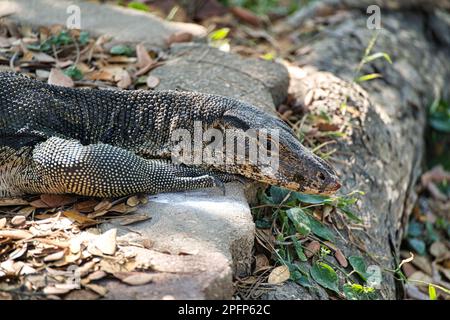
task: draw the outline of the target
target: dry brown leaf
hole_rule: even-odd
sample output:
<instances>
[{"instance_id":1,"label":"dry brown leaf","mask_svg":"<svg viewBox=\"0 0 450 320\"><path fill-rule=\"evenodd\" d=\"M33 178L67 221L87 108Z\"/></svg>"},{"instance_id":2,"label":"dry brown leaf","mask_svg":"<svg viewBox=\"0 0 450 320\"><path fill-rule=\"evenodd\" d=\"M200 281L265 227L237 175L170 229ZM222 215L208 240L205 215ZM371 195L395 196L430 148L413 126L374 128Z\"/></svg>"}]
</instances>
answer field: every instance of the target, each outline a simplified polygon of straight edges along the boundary
<instances>
[{"instance_id":1,"label":"dry brown leaf","mask_svg":"<svg viewBox=\"0 0 450 320\"><path fill-rule=\"evenodd\" d=\"M126 203L120 203L118 204L113 206L109 211L120 213L127 213L130 208Z\"/></svg>"},{"instance_id":2,"label":"dry brown leaf","mask_svg":"<svg viewBox=\"0 0 450 320\"><path fill-rule=\"evenodd\" d=\"M55 59L51 56L43 52L33 52L32 55L35 60L40 62L47 63L51 63L55 62Z\"/></svg>"},{"instance_id":3,"label":"dry brown leaf","mask_svg":"<svg viewBox=\"0 0 450 320\"><path fill-rule=\"evenodd\" d=\"M27 217L35 211L35 208L31 206L26 207L22 208L21 208L17 213L22 216Z\"/></svg>"},{"instance_id":4,"label":"dry brown leaf","mask_svg":"<svg viewBox=\"0 0 450 320\"><path fill-rule=\"evenodd\" d=\"M110 63L127 64L135 63L137 60L137 59L133 57L121 56L112 56L107 59L107 61Z\"/></svg>"},{"instance_id":5,"label":"dry brown leaf","mask_svg":"<svg viewBox=\"0 0 450 320\"><path fill-rule=\"evenodd\" d=\"M40 197L41 200L51 208L54 208L74 203L78 199L75 197L70 196L66 195L48 194L42 194Z\"/></svg>"},{"instance_id":6,"label":"dry brown leaf","mask_svg":"<svg viewBox=\"0 0 450 320\"><path fill-rule=\"evenodd\" d=\"M0 207L3 206L12 206L27 205L28 203L28 201L18 198L6 198L4 199L0 199Z\"/></svg>"},{"instance_id":7,"label":"dry brown leaf","mask_svg":"<svg viewBox=\"0 0 450 320\"><path fill-rule=\"evenodd\" d=\"M30 205L34 207L35 208L50 208L47 204L40 199L36 199L38 200L35 200L31 202L30 201Z\"/></svg>"},{"instance_id":8,"label":"dry brown leaf","mask_svg":"<svg viewBox=\"0 0 450 320\"><path fill-rule=\"evenodd\" d=\"M251 25L255 27L260 27L262 23L261 19L251 11L244 8L235 6L230 8L230 12L237 18L242 21Z\"/></svg>"},{"instance_id":9,"label":"dry brown leaf","mask_svg":"<svg viewBox=\"0 0 450 320\"><path fill-rule=\"evenodd\" d=\"M43 289L43 293L47 295L60 295L65 294L76 288L68 287L60 287L52 286L48 286Z\"/></svg>"},{"instance_id":10,"label":"dry brown leaf","mask_svg":"<svg viewBox=\"0 0 450 320\"><path fill-rule=\"evenodd\" d=\"M99 201L92 199L89 200L77 203L74 205L74 209L78 211L83 213L90 212L94 211L95 206L99 204Z\"/></svg>"},{"instance_id":11,"label":"dry brown leaf","mask_svg":"<svg viewBox=\"0 0 450 320\"><path fill-rule=\"evenodd\" d=\"M100 211L96 211L92 213L90 213L86 216L89 218L95 218L100 217L108 213L109 210L98 210Z\"/></svg>"},{"instance_id":12,"label":"dry brown leaf","mask_svg":"<svg viewBox=\"0 0 450 320\"><path fill-rule=\"evenodd\" d=\"M268 279L268 283L271 284L278 284L282 283L286 281L290 278L290 274L289 269L286 265L282 265L273 269L269 275Z\"/></svg>"},{"instance_id":13,"label":"dry brown leaf","mask_svg":"<svg viewBox=\"0 0 450 320\"><path fill-rule=\"evenodd\" d=\"M102 286L95 284L87 284L85 285L84 285L87 289L91 290L101 296L105 296L107 294L108 290L108 289Z\"/></svg>"},{"instance_id":14,"label":"dry brown leaf","mask_svg":"<svg viewBox=\"0 0 450 320\"><path fill-rule=\"evenodd\" d=\"M107 200L103 200L94 207L94 211L97 211L108 210L112 207L112 203L111 202Z\"/></svg>"},{"instance_id":15,"label":"dry brown leaf","mask_svg":"<svg viewBox=\"0 0 450 320\"><path fill-rule=\"evenodd\" d=\"M150 56L147 50L143 44L136 45L137 64L138 68L142 68L148 65L153 63L153 59Z\"/></svg>"},{"instance_id":16,"label":"dry brown leaf","mask_svg":"<svg viewBox=\"0 0 450 320\"><path fill-rule=\"evenodd\" d=\"M69 246L70 251L72 254L76 254L80 252L81 250L81 242L78 238L75 238L71 239L69 243L70 243Z\"/></svg>"},{"instance_id":17,"label":"dry brown leaf","mask_svg":"<svg viewBox=\"0 0 450 320\"><path fill-rule=\"evenodd\" d=\"M448 280L450 280L450 269L446 269L446 268L439 267L439 269L442 273L447 279Z\"/></svg>"},{"instance_id":18,"label":"dry brown leaf","mask_svg":"<svg viewBox=\"0 0 450 320\"><path fill-rule=\"evenodd\" d=\"M316 124L318 129L323 132L334 131L336 131L340 129L339 125L331 123L325 122L320 122Z\"/></svg>"},{"instance_id":19,"label":"dry brown leaf","mask_svg":"<svg viewBox=\"0 0 450 320\"><path fill-rule=\"evenodd\" d=\"M23 256L27 250L27 243L25 243L25 244L21 246L15 250L9 255L9 259L14 260L19 258Z\"/></svg>"},{"instance_id":20,"label":"dry brown leaf","mask_svg":"<svg viewBox=\"0 0 450 320\"><path fill-rule=\"evenodd\" d=\"M137 206L140 202L138 197L136 196L131 196L133 197L129 197L126 202L127 205L133 207Z\"/></svg>"},{"instance_id":21,"label":"dry brown leaf","mask_svg":"<svg viewBox=\"0 0 450 320\"><path fill-rule=\"evenodd\" d=\"M305 254L307 258L309 258L316 254L320 249L320 244L319 242L314 240L315 241L311 241L306 247L305 250Z\"/></svg>"},{"instance_id":22,"label":"dry brown leaf","mask_svg":"<svg viewBox=\"0 0 450 320\"><path fill-rule=\"evenodd\" d=\"M145 213L137 213L139 214L130 215L122 216L124 217L115 218L114 221L123 226L129 225L134 223L144 221L150 219L152 217ZM132 208L130 209L135 209L133 208Z\"/></svg>"},{"instance_id":23,"label":"dry brown leaf","mask_svg":"<svg viewBox=\"0 0 450 320\"><path fill-rule=\"evenodd\" d=\"M63 69L72 65L73 65L74 61L70 60L66 60L64 61L58 60L56 64L57 67Z\"/></svg>"},{"instance_id":24,"label":"dry brown leaf","mask_svg":"<svg viewBox=\"0 0 450 320\"><path fill-rule=\"evenodd\" d=\"M121 70L123 71L119 74L115 76L114 80L117 81L117 86L122 89L125 89L129 87L132 83L131 77L127 70Z\"/></svg>"},{"instance_id":25,"label":"dry brown leaf","mask_svg":"<svg viewBox=\"0 0 450 320\"><path fill-rule=\"evenodd\" d=\"M337 249L335 252L335 257L336 259L342 267L346 268L348 266L348 262L346 258L340 249Z\"/></svg>"},{"instance_id":26,"label":"dry brown leaf","mask_svg":"<svg viewBox=\"0 0 450 320\"><path fill-rule=\"evenodd\" d=\"M65 254L65 252L63 251L59 251L57 252L56 252L47 256L42 260L45 262L50 262L57 261L63 258Z\"/></svg>"},{"instance_id":27,"label":"dry brown leaf","mask_svg":"<svg viewBox=\"0 0 450 320\"><path fill-rule=\"evenodd\" d=\"M149 75L146 82L147 86L151 89L152 89L156 88L159 84L160 83L160 79L157 77L150 75Z\"/></svg>"},{"instance_id":28,"label":"dry brown leaf","mask_svg":"<svg viewBox=\"0 0 450 320\"><path fill-rule=\"evenodd\" d=\"M170 45L174 43L190 42L193 38L193 36L191 33L180 31L181 32L177 32L170 35L166 41L167 44Z\"/></svg>"},{"instance_id":29,"label":"dry brown leaf","mask_svg":"<svg viewBox=\"0 0 450 320\"><path fill-rule=\"evenodd\" d=\"M117 229L110 229L96 238L93 243L97 249L98 249L104 254L108 255L112 255L115 253L117 244L116 239L117 233Z\"/></svg>"},{"instance_id":30,"label":"dry brown leaf","mask_svg":"<svg viewBox=\"0 0 450 320\"><path fill-rule=\"evenodd\" d=\"M151 282L154 278L154 274L152 274L141 272L118 272L113 274L114 276L123 282L130 285L143 285Z\"/></svg>"},{"instance_id":31,"label":"dry brown leaf","mask_svg":"<svg viewBox=\"0 0 450 320\"><path fill-rule=\"evenodd\" d=\"M445 244L441 242L437 241L431 245L429 250L432 255L437 258L438 258L444 255L448 252L448 250Z\"/></svg>"},{"instance_id":32,"label":"dry brown leaf","mask_svg":"<svg viewBox=\"0 0 450 320\"><path fill-rule=\"evenodd\" d=\"M5 300L13 300L13 296L10 294L9 293L0 291L0 301Z\"/></svg>"},{"instance_id":33,"label":"dry brown leaf","mask_svg":"<svg viewBox=\"0 0 450 320\"><path fill-rule=\"evenodd\" d=\"M0 238L22 239L25 239L33 237L32 233L28 232L29 231L15 229L11 230L12 229L8 230L0 230Z\"/></svg>"},{"instance_id":34,"label":"dry brown leaf","mask_svg":"<svg viewBox=\"0 0 450 320\"><path fill-rule=\"evenodd\" d=\"M99 280L107 276L107 273L101 270L98 270L88 275L88 279L91 281Z\"/></svg>"},{"instance_id":35,"label":"dry brown leaf","mask_svg":"<svg viewBox=\"0 0 450 320\"><path fill-rule=\"evenodd\" d=\"M417 269L413 267L411 263L406 263L402 265L402 269L405 275L405 276L409 278L410 276L416 272L417 272Z\"/></svg>"},{"instance_id":36,"label":"dry brown leaf","mask_svg":"<svg viewBox=\"0 0 450 320\"><path fill-rule=\"evenodd\" d=\"M77 222L83 225L87 225L96 223L96 221L85 216L81 214L74 210L66 210L68 211L63 211L62 214L68 218Z\"/></svg>"},{"instance_id":37,"label":"dry brown leaf","mask_svg":"<svg viewBox=\"0 0 450 320\"><path fill-rule=\"evenodd\" d=\"M127 268L113 261L105 260L107 259L103 259L99 262L100 270L102 270L110 274L113 274L119 272L130 271L125 269Z\"/></svg>"},{"instance_id":38,"label":"dry brown leaf","mask_svg":"<svg viewBox=\"0 0 450 320\"><path fill-rule=\"evenodd\" d=\"M255 272L256 272L268 266L269 266L269 261L266 255L262 254L257 254L255 258Z\"/></svg>"},{"instance_id":39,"label":"dry brown leaf","mask_svg":"<svg viewBox=\"0 0 450 320\"><path fill-rule=\"evenodd\" d=\"M68 76L64 74L61 70L54 68L52 68L50 72L48 80L48 84L66 87L74 87L74 83L72 79Z\"/></svg>"},{"instance_id":40,"label":"dry brown leaf","mask_svg":"<svg viewBox=\"0 0 450 320\"><path fill-rule=\"evenodd\" d=\"M17 215L13 217L10 222L12 225L18 227L16 226L20 226L24 224L25 224L26 220L27 219L23 216L21 215Z\"/></svg>"},{"instance_id":41,"label":"dry brown leaf","mask_svg":"<svg viewBox=\"0 0 450 320\"><path fill-rule=\"evenodd\" d=\"M412 261L411 262L414 266L420 269L427 274L431 276L432 274L432 267L430 262L426 257L422 256L416 255Z\"/></svg>"},{"instance_id":42,"label":"dry brown leaf","mask_svg":"<svg viewBox=\"0 0 450 320\"><path fill-rule=\"evenodd\" d=\"M419 287L428 287L428 283L432 283L433 281L433 279L431 277L420 271L418 271L414 273L407 279L410 280L415 285ZM420 282L415 282L415 281L419 281Z\"/></svg>"}]
</instances>

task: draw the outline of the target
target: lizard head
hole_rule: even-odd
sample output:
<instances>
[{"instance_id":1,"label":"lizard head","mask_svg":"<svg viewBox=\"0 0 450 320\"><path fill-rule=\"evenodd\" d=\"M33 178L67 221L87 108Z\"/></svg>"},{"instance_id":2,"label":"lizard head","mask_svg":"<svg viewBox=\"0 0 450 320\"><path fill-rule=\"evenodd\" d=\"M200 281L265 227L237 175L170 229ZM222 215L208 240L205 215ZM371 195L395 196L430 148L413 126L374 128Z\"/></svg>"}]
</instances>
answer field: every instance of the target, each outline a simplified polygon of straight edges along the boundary
<instances>
[{"instance_id":1,"label":"lizard head","mask_svg":"<svg viewBox=\"0 0 450 320\"><path fill-rule=\"evenodd\" d=\"M245 107L234 108L225 112L223 119L226 128L230 129L242 139L246 139L245 148L247 155L254 153L256 149L249 146L254 142L258 147L258 155L256 163L247 159L235 165L235 172L249 178L295 191L312 194L334 194L341 186L335 171L329 163L314 154L308 149L302 145L288 125L278 118L244 103Z\"/></svg>"}]
</instances>

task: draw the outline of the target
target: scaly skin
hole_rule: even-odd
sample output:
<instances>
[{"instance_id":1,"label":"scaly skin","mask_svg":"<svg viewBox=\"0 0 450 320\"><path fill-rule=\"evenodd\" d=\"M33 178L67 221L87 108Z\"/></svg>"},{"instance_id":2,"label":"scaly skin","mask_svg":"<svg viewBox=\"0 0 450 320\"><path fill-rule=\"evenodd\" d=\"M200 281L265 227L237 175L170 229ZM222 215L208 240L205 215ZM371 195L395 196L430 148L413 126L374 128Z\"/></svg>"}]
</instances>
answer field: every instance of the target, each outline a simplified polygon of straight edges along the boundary
<instances>
[{"instance_id":1,"label":"scaly skin","mask_svg":"<svg viewBox=\"0 0 450 320\"><path fill-rule=\"evenodd\" d=\"M253 106L227 97L191 92L165 91L122 91L75 89L49 85L17 73L1 72L0 77L0 198L31 193L72 193L91 196L118 196L141 192L152 193L186 190L213 186L235 179L237 175L303 192L314 193L333 193L340 187L336 174L330 166L301 145L288 126L274 116L267 114ZM176 164L170 162L171 151L174 147L171 137L175 129L186 129L193 134L194 121L201 121L205 128L233 129L244 135L243 129L276 129L280 131L279 148L272 150L272 154L279 154L279 171L269 174L261 166L248 163L224 165L204 164Z\"/></svg>"}]
</instances>

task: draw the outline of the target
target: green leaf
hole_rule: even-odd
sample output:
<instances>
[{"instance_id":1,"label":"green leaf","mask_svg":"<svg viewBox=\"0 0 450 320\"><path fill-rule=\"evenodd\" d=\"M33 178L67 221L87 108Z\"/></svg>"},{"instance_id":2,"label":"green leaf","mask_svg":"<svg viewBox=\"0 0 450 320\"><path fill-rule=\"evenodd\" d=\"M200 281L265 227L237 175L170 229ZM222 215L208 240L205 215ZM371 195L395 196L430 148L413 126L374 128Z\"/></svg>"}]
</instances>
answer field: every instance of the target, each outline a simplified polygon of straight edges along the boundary
<instances>
[{"instance_id":1,"label":"green leaf","mask_svg":"<svg viewBox=\"0 0 450 320\"><path fill-rule=\"evenodd\" d=\"M209 34L209 39L213 41L224 40L228 35L230 31L230 29L228 28L223 28L216 30Z\"/></svg>"},{"instance_id":2,"label":"green leaf","mask_svg":"<svg viewBox=\"0 0 450 320\"><path fill-rule=\"evenodd\" d=\"M430 283L428 288L429 296L430 300L437 300L437 296L435 287L431 284Z\"/></svg>"},{"instance_id":3,"label":"green leaf","mask_svg":"<svg viewBox=\"0 0 450 320\"><path fill-rule=\"evenodd\" d=\"M260 58L262 58L264 60L271 61L275 59L275 54L272 52L268 52L270 53L266 53L260 56Z\"/></svg>"},{"instance_id":4,"label":"green leaf","mask_svg":"<svg viewBox=\"0 0 450 320\"><path fill-rule=\"evenodd\" d=\"M317 220L313 217L308 215L309 222L309 226L312 232L319 237L329 241L334 241L334 236L332 232L323 224Z\"/></svg>"},{"instance_id":5,"label":"green leaf","mask_svg":"<svg viewBox=\"0 0 450 320\"><path fill-rule=\"evenodd\" d=\"M63 73L75 80L80 80L84 77L83 76L82 72L74 65L67 68L63 71Z\"/></svg>"},{"instance_id":6,"label":"green leaf","mask_svg":"<svg viewBox=\"0 0 450 320\"><path fill-rule=\"evenodd\" d=\"M423 224L420 223L415 220L412 220L409 224L407 233L409 237L418 237L422 234L423 230Z\"/></svg>"},{"instance_id":7,"label":"green leaf","mask_svg":"<svg viewBox=\"0 0 450 320\"><path fill-rule=\"evenodd\" d=\"M296 199L304 203L311 204L322 204L327 203L327 204L332 202L332 200L330 197L321 195L315 195L305 194L297 192L294 192Z\"/></svg>"},{"instance_id":8,"label":"green leaf","mask_svg":"<svg viewBox=\"0 0 450 320\"><path fill-rule=\"evenodd\" d=\"M70 32L65 31L61 31L57 36L52 36L49 40L52 44L57 45L67 45L71 43L72 43L72 38L69 33Z\"/></svg>"},{"instance_id":9,"label":"green leaf","mask_svg":"<svg viewBox=\"0 0 450 320\"><path fill-rule=\"evenodd\" d=\"M438 234L434 228L433 224L429 222L426 222L425 227L426 225L426 238L428 243L432 243L440 240Z\"/></svg>"},{"instance_id":10,"label":"green leaf","mask_svg":"<svg viewBox=\"0 0 450 320\"><path fill-rule=\"evenodd\" d=\"M348 259L348 260L350 264L358 275L365 281L367 280L367 279L370 275L366 272L367 268L365 262L363 258L359 256L350 256Z\"/></svg>"},{"instance_id":11,"label":"green leaf","mask_svg":"<svg viewBox=\"0 0 450 320\"><path fill-rule=\"evenodd\" d=\"M348 300L362 300L375 299L375 289L370 287L366 287L356 283L352 284L347 283L343 285L343 290L344 294Z\"/></svg>"},{"instance_id":12,"label":"green leaf","mask_svg":"<svg viewBox=\"0 0 450 320\"><path fill-rule=\"evenodd\" d=\"M439 118L436 116L432 116L434 117L430 118L429 122L432 128L438 131L444 132L446 133L450 133L450 118Z\"/></svg>"},{"instance_id":13,"label":"green leaf","mask_svg":"<svg viewBox=\"0 0 450 320\"><path fill-rule=\"evenodd\" d=\"M81 45L86 45L89 41L89 32L85 31L81 31L79 37L79 39L78 39Z\"/></svg>"},{"instance_id":14,"label":"green leaf","mask_svg":"<svg viewBox=\"0 0 450 320\"><path fill-rule=\"evenodd\" d=\"M309 276L304 275L302 275L297 279L294 281L304 287L309 288L315 287L311 284Z\"/></svg>"},{"instance_id":15,"label":"green leaf","mask_svg":"<svg viewBox=\"0 0 450 320\"><path fill-rule=\"evenodd\" d=\"M128 3L127 7L133 9L142 11L147 12L151 11L150 10L149 6L143 3L135 1Z\"/></svg>"},{"instance_id":16,"label":"green leaf","mask_svg":"<svg viewBox=\"0 0 450 320\"><path fill-rule=\"evenodd\" d=\"M134 51L132 48L126 45L115 45L110 49L110 53L113 55L122 55L129 56L133 55Z\"/></svg>"},{"instance_id":17,"label":"green leaf","mask_svg":"<svg viewBox=\"0 0 450 320\"><path fill-rule=\"evenodd\" d=\"M292 208L286 211L288 217L292 222L299 233L304 236L308 235L310 233L311 229L309 225L309 219L307 215L302 209L298 208Z\"/></svg>"},{"instance_id":18,"label":"green leaf","mask_svg":"<svg viewBox=\"0 0 450 320\"><path fill-rule=\"evenodd\" d=\"M379 58L383 58L391 64L392 64L392 61L390 57L387 53L381 52L376 53L365 57L364 56L363 63L367 63L377 59Z\"/></svg>"},{"instance_id":19,"label":"green leaf","mask_svg":"<svg viewBox=\"0 0 450 320\"><path fill-rule=\"evenodd\" d=\"M321 262L316 262L313 266L310 271L311 276L317 283L323 287L334 291L339 293L338 286L338 277L336 273L332 267L325 263Z\"/></svg>"},{"instance_id":20,"label":"green leaf","mask_svg":"<svg viewBox=\"0 0 450 320\"><path fill-rule=\"evenodd\" d=\"M424 241L416 238L408 238L408 243L410 247L420 255L423 256L426 254L426 246Z\"/></svg>"},{"instance_id":21,"label":"green leaf","mask_svg":"<svg viewBox=\"0 0 450 320\"><path fill-rule=\"evenodd\" d=\"M295 200L294 192L290 191L290 190L282 188L275 186L271 186L269 192L271 197L274 204L281 204L286 197L287 197L289 193L290 195L284 202L284 204L288 204Z\"/></svg>"},{"instance_id":22,"label":"green leaf","mask_svg":"<svg viewBox=\"0 0 450 320\"><path fill-rule=\"evenodd\" d=\"M361 76L356 79L355 78L355 82L363 82L371 80L382 77L382 75L378 73L371 73L373 74L368 74Z\"/></svg>"},{"instance_id":23,"label":"green leaf","mask_svg":"<svg viewBox=\"0 0 450 320\"><path fill-rule=\"evenodd\" d=\"M256 228L261 229L267 229L271 227L271 222L265 219L259 219L255 221L255 224Z\"/></svg>"},{"instance_id":24,"label":"green leaf","mask_svg":"<svg viewBox=\"0 0 450 320\"><path fill-rule=\"evenodd\" d=\"M354 212L345 206L341 206L343 207L339 207L339 211L340 210L345 213L348 218L354 221L361 223L362 221L362 219L357 216L356 215Z\"/></svg>"},{"instance_id":25,"label":"green leaf","mask_svg":"<svg viewBox=\"0 0 450 320\"><path fill-rule=\"evenodd\" d=\"M302 246L300 242L294 237L293 240L294 247L296 252L299 259L299 260L304 262L308 260L305 254Z\"/></svg>"}]
</instances>

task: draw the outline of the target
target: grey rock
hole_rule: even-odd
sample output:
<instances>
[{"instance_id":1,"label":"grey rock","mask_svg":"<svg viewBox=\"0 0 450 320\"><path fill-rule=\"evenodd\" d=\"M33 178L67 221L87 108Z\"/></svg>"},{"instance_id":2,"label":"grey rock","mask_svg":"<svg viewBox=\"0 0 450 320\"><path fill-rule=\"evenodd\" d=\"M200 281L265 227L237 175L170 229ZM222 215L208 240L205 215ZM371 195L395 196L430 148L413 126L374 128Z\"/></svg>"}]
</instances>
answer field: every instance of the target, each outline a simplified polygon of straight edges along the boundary
<instances>
[{"instance_id":1,"label":"grey rock","mask_svg":"<svg viewBox=\"0 0 450 320\"><path fill-rule=\"evenodd\" d=\"M161 82L156 89L176 89L190 91L197 91L234 97L260 107L269 112L274 112L275 106L281 103L286 97L289 84L289 76L285 67L279 63L251 58L243 58L235 54L226 53L214 48L201 44L187 43L189 44L175 44L171 46L168 61L162 66L154 70L151 74L160 78Z\"/></svg>"},{"instance_id":2,"label":"grey rock","mask_svg":"<svg viewBox=\"0 0 450 320\"><path fill-rule=\"evenodd\" d=\"M9 1L0 1L0 15L12 13L11 18L16 21L34 26L43 25L51 25L55 24L66 25L69 18L74 11L67 10L72 5L77 5L80 9L80 18L81 29L86 30L95 35L102 35L104 34L112 36L114 41L121 42L142 42L148 46L155 46L162 47L166 46L166 40L173 34L177 32L186 32L190 33L195 37L202 37L206 35L206 30L201 26L194 24L187 23L169 22L145 12L106 4L99 4L77 0L60 0L56 1L48 0L11 0Z\"/></svg>"},{"instance_id":3,"label":"grey rock","mask_svg":"<svg viewBox=\"0 0 450 320\"><path fill-rule=\"evenodd\" d=\"M292 281L288 281L278 286L273 290L266 293L260 299L269 300L323 300L328 299L328 295L324 289L320 287L307 288L300 285Z\"/></svg>"}]
</instances>

